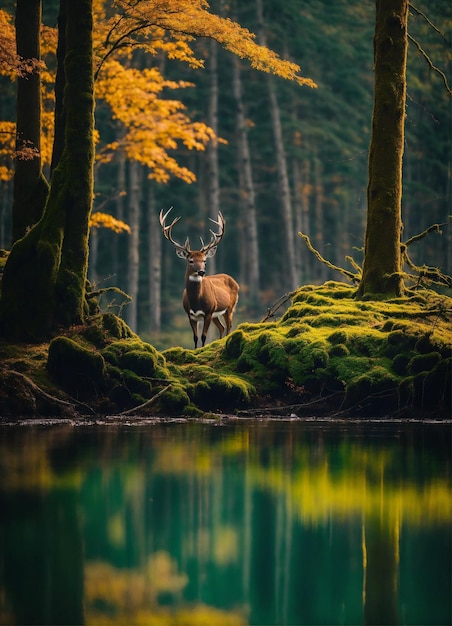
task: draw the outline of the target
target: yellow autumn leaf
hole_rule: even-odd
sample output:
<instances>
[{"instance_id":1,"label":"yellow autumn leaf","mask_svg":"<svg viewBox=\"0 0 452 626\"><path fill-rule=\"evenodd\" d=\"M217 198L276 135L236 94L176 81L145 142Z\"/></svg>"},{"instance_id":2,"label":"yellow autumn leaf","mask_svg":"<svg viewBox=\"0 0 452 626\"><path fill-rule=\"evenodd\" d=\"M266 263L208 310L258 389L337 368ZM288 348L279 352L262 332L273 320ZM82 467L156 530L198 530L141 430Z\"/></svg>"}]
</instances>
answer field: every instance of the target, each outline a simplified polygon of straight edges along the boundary
<instances>
[{"instance_id":1,"label":"yellow autumn leaf","mask_svg":"<svg viewBox=\"0 0 452 626\"><path fill-rule=\"evenodd\" d=\"M89 225L92 228L99 228L101 227L109 229L117 233L126 232L130 234L131 230L129 225L123 221L117 219L111 215L106 213L100 212L95 212L90 216Z\"/></svg>"}]
</instances>

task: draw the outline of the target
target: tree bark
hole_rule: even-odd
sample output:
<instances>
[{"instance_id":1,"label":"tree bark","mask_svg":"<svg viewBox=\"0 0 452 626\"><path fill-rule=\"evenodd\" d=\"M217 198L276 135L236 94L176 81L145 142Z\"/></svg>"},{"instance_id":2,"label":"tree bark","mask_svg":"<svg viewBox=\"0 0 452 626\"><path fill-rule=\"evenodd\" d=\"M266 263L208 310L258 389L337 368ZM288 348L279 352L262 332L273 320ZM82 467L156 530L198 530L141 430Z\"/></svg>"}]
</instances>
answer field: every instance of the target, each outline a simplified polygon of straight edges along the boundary
<instances>
[{"instance_id":1,"label":"tree bark","mask_svg":"<svg viewBox=\"0 0 452 626\"><path fill-rule=\"evenodd\" d=\"M273 78L270 74L267 78L268 92L270 104L270 111L275 144L281 207L284 233L284 255L283 259L286 264L286 288L290 290L294 290L299 286L296 269L293 220L291 197L283 135L282 130L280 110ZM262 0L256 0L257 11L258 35L259 43L266 47L266 40L264 26Z\"/></svg>"},{"instance_id":2,"label":"tree bark","mask_svg":"<svg viewBox=\"0 0 452 626\"><path fill-rule=\"evenodd\" d=\"M66 55L66 23L67 19L66 10L66 2L61 0L60 4L58 18L58 30L57 59L58 61L55 82L55 98L54 121L54 137L51 162L51 174L59 162L64 149L64 136L66 124L66 109L64 106L64 89L66 81L64 60Z\"/></svg>"},{"instance_id":3,"label":"tree bark","mask_svg":"<svg viewBox=\"0 0 452 626\"><path fill-rule=\"evenodd\" d=\"M252 173L250 153L243 102L239 59L235 57L233 61L233 91L236 104L236 125L238 149L240 180L241 184L239 190L245 214L245 236L243 244L246 270L245 278L248 289L249 302L251 306L256 306L259 300L260 277L257 221L256 216L255 193Z\"/></svg>"},{"instance_id":4,"label":"tree bark","mask_svg":"<svg viewBox=\"0 0 452 626\"><path fill-rule=\"evenodd\" d=\"M137 314L138 310L137 308L139 284L139 263L140 259L139 250L141 188L142 174L142 170L140 164L136 161L129 161L129 187L128 218L131 231L128 241L127 289L127 293L132 299L125 310L126 314L125 317L128 324L132 330L136 332L138 323Z\"/></svg>"},{"instance_id":5,"label":"tree bark","mask_svg":"<svg viewBox=\"0 0 452 626\"><path fill-rule=\"evenodd\" d=\"M321 164L319 159L316 155L314 158L313 173L314 199L314 215L316 248L323 254L325 244L324 227L323 204L323 199L324 195L323 190ZM319 264L316 264L316 279L320 282L324 282L326 278L327 270L325 265L323 263Z\"/></svg>"},{"instance_id":6,"label":"tree bark","mask_svg":"<svg viewBox=\"0 0 452 626\"><path fill-rule=\"evenodd\" d=\"M381 294L385 297L401 296L404 289L402 276L400 240L402 225L401 212L402 190L402 162L403 158L406 91L406 76L408 0L377 0L374 45L375 88L368 170L367 205L367 219L362 280L358 289L358 297Z\"/></svg>"},{"instance_id":7,"label":"tree bark","mask_svg":"<svg viewBox=\"0 0 452 626\"><path fill-rule=\"evenodd\" d=\"M162 239L157 210L156 211L154 191L151 183L149 183L148 196L149 224L149 308L150 313L149 322L149 332L154 333L159 333L161 329L161 284L162 268L161 245Z\"/></svg>"},{"instance_id":8,"label":"tree bark","mask_svg":"<svg viewBox=\"0 0 452 626\"><path fill-rule=\"evenodd\" d=\"M37 65L32 71L17 77L16 122L16 158L14 180L12 214L12 237L14 242L24 236L28 229L41 218L49 190L48 184L42 171L40 148L41 124L41 90L40 69ZM16 52L22 59L37 62L41 59L40 48L41 0L17 0L15 21L16 31ZM25 157L24 150L34 150L34 155Z\"/></svg>"},{"instance_id":9,"label":"tree bark","mask_svg":"<svg viewBox=\"0 0 452 626\"><path fill-rule=\"evenodd\" d=\"M208 174L208 193L209 215L211 219L217 220L220 209L219 175L218 156L218 142L216 137L207 144ZM208 124L214 131L216 136L218 132L218 66L217 59L218 53L216 41L212 40L209 43L209 92L208 115ZM216 270L215 256L209 260L209 273L214 274Z\"/></svg>"},{"instance_id":10,"label":"tree bark","mask_svg":"<svg viewBox=\"0 0 452 626\"><path fill-rule=\"evenodd\" d=\"M61 0L61 6L67 13L66 33L67 49L64 57L66 81L64 93L65 125L65 144L60 160L52 175L50 191L44 214L36 226L13 246L4 271L0 304L0 331L11 339L38 341L47 337L53 329L83 322L87 310L85 294L88 259L88 243L89 221L93 197L94 129L94 95L92 41L92 0L79 0L76 4L70 0Z\"/></svg>"}]
</instances>

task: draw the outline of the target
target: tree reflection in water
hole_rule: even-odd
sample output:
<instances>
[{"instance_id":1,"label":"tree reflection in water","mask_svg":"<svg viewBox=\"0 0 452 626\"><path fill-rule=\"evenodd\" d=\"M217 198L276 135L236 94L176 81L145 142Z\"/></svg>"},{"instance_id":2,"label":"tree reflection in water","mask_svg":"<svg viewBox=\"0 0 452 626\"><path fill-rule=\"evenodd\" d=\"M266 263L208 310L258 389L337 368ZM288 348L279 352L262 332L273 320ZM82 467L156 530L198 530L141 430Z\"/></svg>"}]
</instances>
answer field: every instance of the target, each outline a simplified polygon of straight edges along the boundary
<instances>
[{"instance_id":1,"label":"tree reflection in water","mask_svg":"<svg viewBox=\"0 0 452 626\"><path fill-rule=\"evenodd\" d=\"M46 624L319 624L450 623L451 541L452 501L451 478L451 425L331 423L229 420L224 422L107 424L94 426L2 427L0 449L1 478L0 489L0 623Z\"/></svg>"}]
</instances>

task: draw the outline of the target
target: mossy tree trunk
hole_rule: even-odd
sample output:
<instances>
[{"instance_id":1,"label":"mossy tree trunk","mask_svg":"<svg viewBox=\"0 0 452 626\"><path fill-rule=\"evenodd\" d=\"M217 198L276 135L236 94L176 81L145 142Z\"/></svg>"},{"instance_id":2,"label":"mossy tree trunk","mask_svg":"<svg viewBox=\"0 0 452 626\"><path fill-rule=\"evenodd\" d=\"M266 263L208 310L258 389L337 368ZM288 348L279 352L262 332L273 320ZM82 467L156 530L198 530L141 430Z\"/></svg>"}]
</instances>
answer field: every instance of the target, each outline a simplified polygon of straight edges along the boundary
<instances>
[{"instance_id":1,"label":"mossy tree trunk","mask_svg":"<svg viewBox=\"0 0 452 626\"><path fill-rule=\"evenodd\" d=\"M0 304L0 329L3 334L12 339L37 341L46 337L57 327L67 327L83 321L86 310L85 290L87 273L89 220L93 191L93 160L94 96L92 42L92 0L60 0L61 11L66 15L64 63L65 83L63 104L65 125L64 146L60 159L52 174L50 192L43 216L36 226L13 246L4 271Z\"/></svg>"},{"instance_id":2,"label":"mossy tree trunk","mask_svg":"<svg viewBox=\"0 0 452 626\"><path fill-rule=\"evenodd\" d=\"M401 215L402 187L402 163L404 144L404 128L405 116L408 0L377 0L374 45L375 88L368 170L367 206L367 220L362 281L358 290L358 296L381 294L387 297L402 295L403 290L400 241L402 224Z\"/></svg>"},{"instance_id":3,"label":"mossy tree trunk","mask_svg":"<svg viewBox=\"0 0 452 626\"><path fill-rule=\"evenodd\" d=\"M40 68L38 64L40 57L41 0L17 0L15 21L16 31L16 53L25 61L29 61L33 70L17 77L16 122L16 158L14 180L12 215L12 231L13 241L20 239L32 225L37 223L42 216L49 189L48 184L42 171L40 149L41 119Z\"/></svg>"}]
</instances>

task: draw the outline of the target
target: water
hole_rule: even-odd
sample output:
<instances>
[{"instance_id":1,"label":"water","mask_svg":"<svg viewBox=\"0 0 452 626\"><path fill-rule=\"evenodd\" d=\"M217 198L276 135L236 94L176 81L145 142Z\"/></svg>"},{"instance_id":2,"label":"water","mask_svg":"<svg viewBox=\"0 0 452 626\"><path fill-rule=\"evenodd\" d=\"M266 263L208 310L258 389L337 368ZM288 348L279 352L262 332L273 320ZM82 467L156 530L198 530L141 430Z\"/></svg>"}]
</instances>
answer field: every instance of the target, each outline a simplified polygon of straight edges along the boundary
<instances>
[{"instance_id":1,"label":"water","mask_svg":"<svg viewBox=\"0 0 452 626\"><path fill-rule=\"evenodd\" d=\"M0 624L188 625L291 624L451 624L452 539L451 424L328 423L324 422L231 420L225 423L108 423L84 426L71 424L0 427Z\"/></svg>"}]
</instances>

